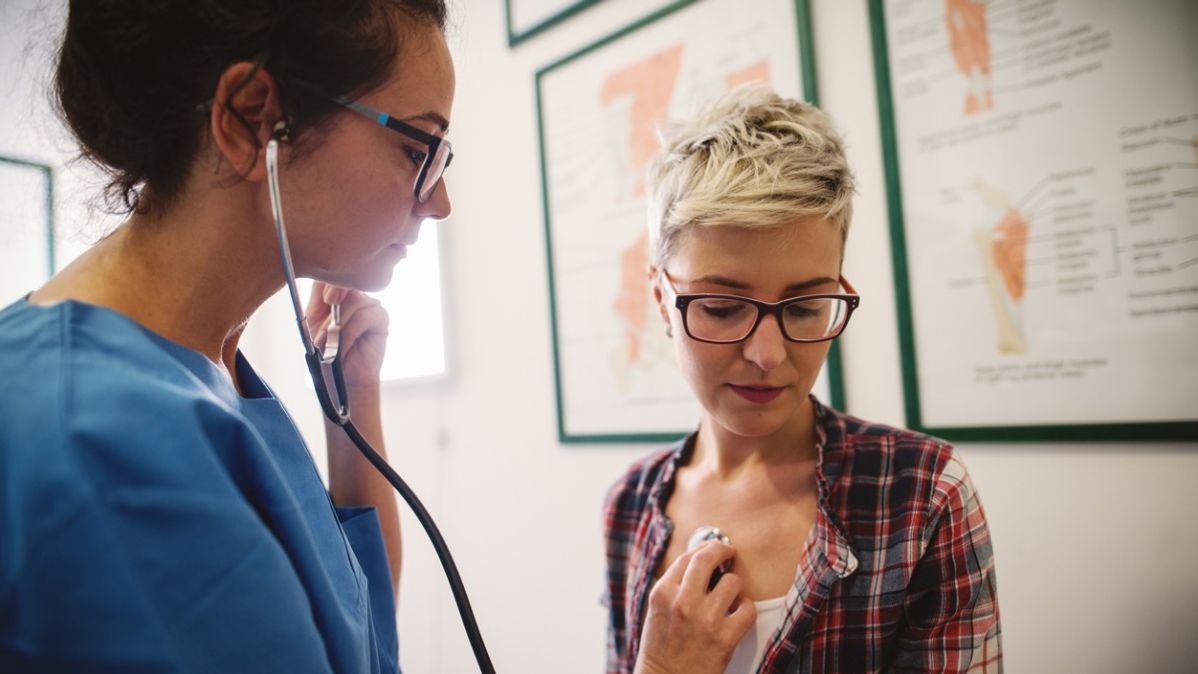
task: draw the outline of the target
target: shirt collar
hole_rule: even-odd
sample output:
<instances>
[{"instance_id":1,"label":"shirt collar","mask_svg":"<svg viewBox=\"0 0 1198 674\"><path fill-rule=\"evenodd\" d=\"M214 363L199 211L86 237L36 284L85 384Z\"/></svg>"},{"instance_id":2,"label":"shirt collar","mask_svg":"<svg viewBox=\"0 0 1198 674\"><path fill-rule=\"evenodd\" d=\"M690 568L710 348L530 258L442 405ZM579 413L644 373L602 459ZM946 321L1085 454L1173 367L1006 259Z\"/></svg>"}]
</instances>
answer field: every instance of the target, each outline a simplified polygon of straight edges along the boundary
<instances>
[{"instance_id":1,"label":"shirt collar","mask_svg":"<svg viewBox=\"0 0 1198 674\"><path fill-rule=\"evenodd\" d=\"M818 498L817 517L814 525L815 543L834 573L842 578L852 574L858 567L858 560L843 526L832 507L833 491L843 465L844 443L846 435L845 423L841 414L822 405L815 396L809 396L814 408L817 449L816 481ZM674 480L678 467L688 462L694 451L698 431L693 431L676 442L672 447L658 479L651 489L649 501L656 521L666 522L664 510L661 506L669 497L674 487Z\"/></svg>"},{"instance_id":2,"label":"shirt collar","mask_svg":"<svg viewBox=\"0 0 1198 674\"><path fill-rule=\"evenodd\" d=\"M816 526L826 528L824 550L833 571L842 578L851 574L858 568L858 560L843 526L832 505L833 490L843 466L846 431L843 417L838 413L822 405L815 397L811 396L816 418L817 452L816 478L818 491L818 509Z\"/></svg>"}]
</instances>

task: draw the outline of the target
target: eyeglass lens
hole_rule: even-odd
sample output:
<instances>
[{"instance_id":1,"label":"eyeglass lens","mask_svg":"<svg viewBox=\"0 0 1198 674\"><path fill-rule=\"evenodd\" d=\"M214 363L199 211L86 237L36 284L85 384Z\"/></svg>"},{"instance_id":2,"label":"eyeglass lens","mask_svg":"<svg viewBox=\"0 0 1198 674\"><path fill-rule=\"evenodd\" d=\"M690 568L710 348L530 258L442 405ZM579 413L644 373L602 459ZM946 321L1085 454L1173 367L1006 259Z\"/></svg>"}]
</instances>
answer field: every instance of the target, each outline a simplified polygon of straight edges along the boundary
<instances>
[{"instance_id":1,"label":"eyeglass lens","mask_svg":"<svg viewBox=\"0 0 1198 674\"><path fill-rule=\"evenodd\" d=\"M733 342L746 338L757 322L759 309L754 305L740 300L724 298L698 298L687 305L686 325L692 337L703 340ZM793 340L818 340L834 336L841 330L848 314L848 302L838 298L815 298L793 302L782 307L780 324L785 336Z\"/></svg>"},{"instance_id":2,"label":"eyeglass lens","mask_svg":"<svg viewBox=\"0 0 1198 674\"><path fill-rule=\"evenodd\" d=\"M435 153L429 158L423 181L417 198L423 203L430 197L441 179L452 155L451 144L446 140L442 140L438 145Z\"/></svg>"}]
</instances>

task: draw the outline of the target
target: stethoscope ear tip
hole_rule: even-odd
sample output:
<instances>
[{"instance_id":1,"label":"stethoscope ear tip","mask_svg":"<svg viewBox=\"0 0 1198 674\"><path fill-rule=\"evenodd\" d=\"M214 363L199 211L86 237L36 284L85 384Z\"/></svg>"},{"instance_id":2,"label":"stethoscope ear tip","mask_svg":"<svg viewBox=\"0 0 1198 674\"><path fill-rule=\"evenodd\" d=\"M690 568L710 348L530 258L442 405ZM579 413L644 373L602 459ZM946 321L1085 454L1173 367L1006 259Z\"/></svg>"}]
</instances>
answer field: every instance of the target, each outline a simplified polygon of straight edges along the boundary
<instances>
[{"instance_id":1,"label":"stethoscope ear tip","mask_svg":"<svg viewBox=\"0 0 1198 674\"><path fill-rule=\"evenodd\" d=\"M274 126L272 131L271 138L272 140L281 141L289 140L290 134L289 128L284 120L279 120Z\"/></svg>"}]
</instances>

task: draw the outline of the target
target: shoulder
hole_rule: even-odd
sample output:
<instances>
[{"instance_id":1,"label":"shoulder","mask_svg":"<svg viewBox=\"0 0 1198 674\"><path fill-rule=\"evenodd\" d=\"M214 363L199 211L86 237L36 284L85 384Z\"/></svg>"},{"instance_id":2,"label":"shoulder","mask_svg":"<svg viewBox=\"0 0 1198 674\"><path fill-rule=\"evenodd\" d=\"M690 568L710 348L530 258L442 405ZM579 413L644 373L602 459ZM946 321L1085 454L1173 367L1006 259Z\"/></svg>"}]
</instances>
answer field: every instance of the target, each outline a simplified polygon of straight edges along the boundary
<instances>
[{"instance_id":1,"label":"shoulder","mask_svg":"<svg viewBox=\"0 0 1198 674\"><path fill-rule=\"evenodd\" d=\"M662 481L663 475L673 464L673 460L690 440L689 436L669 447L655 451L633 463L608 489L605 500L605 524L609 528L616 517L639 513L644 510L656 486Z\"/></svg>"},{"instance_id":2,"label":"shoulder","mask_svg":"<svg viewBox=\"0 0 1198 674\"><path fill-rule=\"evenodd\" d=\"M823 467L838 510L857 513L872 512L878 516L932 521L950 500L975 498L966 467L955 448L945 440L912 430L870 422L826 408L821 411L820 423L827 439L823 459Z\"/></svg>"},{"instance_id":3,"label":"shoulder","mask_svg":"<svg viewBox=\"0 0 1198 674\"><path fill-rule=\"evenodd\" d=\"M833 463L847 463L852 470L873 473L881 477L889 473L914 471L928 476L941 474L955 458L955 450L949 442L933 436L903 428L867 421L832 409L824 408L820 411L820 427L826 438L826 458Z\"/></svg>"},{"instance_id":4,"label":"shoulder","mask_svg":"<svg viewBox=\"0 0 1198 674\"><path fill-rule=\"evenodd\" d=\"M20 302L0 311L0 363L23 376L23 385L36 387L59 386L82 387L95 384L116 388L139 385L147 381L165 381L176 385L197 383L195 362L206 362L203 356L152 333L125 316L106 308L70 301L66 301L50 306L39 306ZM92 376L110 378L102 382Z\"/></svg>"},{"instance_id":5,"label":"shoulder","mask_svg":"<svg viewBox=\"0 0 1198 674\"><path fill-rule=\"evenodd\" d=\"M0 366L18 374L0 413L0 614L16 617L15 628L33 636L30 649L93 664L117 653L127 661L136 647L139 661L161 663L164 670L229 671L228 662L250 663L263 649L291 661L277 666L294 672L326 659L304 578L297 571L320 543L264 440L216 367L126 321L65 306L0 312ZM314 490L311 502L328 509L326 494ZM88 624L88 635L63 626ZM312 574L318 589L331 581ZM193 645L189 650L162 646L181 643ZM290 644L280 652L269 644Z\"/></svg>"},{"instance_id":6,"label":"shoulder","mask_svg":"<svg viewBox=\"0 0 1198 674\"><path fill-rule=\"evenodd\" d=\"M39 493L54 494L55 503L90 498L87 494L97 489L106 494L105 480L173 483L212 472L213 454L202 447L220 448L248 431L238 410L171 353L161 339L157 340L127 320L94 307L72 303L41 307L20 303L0 312L0 368L13 384L0 411L0 482L14 493L28 495L30 507L38 508Z\"/></svg>"},{"instance_id":7,"label":"shoulder","mask_svg":"<svg viewBox=\"0 0 1198 674\"><path fill-rule=\"evenodd\" d=\"M12 435L49 434L61 427L61 378L64 357L63 338L59 312L38 309L21 301L0 311L0 372L4 372L6 385L4 405L0 405L0 445L4 447L3 456L8 459L24 445L12 439Z\"/></svg>"},{"instance_id":8,"label":"shoulder","mask_svg":"<svg viewBox=\"0 0 1198 674\"><path fill-rule=\"evenodd\" d=\"M217 369L202 356L148 332L130 320L108 309L72 302L64 302L47 308L20 302L0 312L0 366L16 385L4 407L7 422L23 418L56 418L59 427L86 429L91 422L102 426L115 417L125 420L134 417L150 426L179 420L178 411L205 404L233 412L237 402L230 382L217 380Z\"/></svg>"}]
</instances>

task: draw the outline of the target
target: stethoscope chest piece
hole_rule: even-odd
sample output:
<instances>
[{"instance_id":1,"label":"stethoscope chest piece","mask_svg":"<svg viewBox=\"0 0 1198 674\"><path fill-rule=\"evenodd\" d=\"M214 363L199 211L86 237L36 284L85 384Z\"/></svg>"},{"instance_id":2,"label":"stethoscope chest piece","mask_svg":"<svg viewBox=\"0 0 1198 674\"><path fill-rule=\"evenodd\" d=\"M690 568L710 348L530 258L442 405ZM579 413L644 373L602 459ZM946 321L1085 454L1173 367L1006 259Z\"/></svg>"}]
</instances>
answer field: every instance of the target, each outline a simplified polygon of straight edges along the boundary
<instances>
[{"instance_id":1,"label":"stethoscope chest piece","mask_svg":"<svg viewBox=\"0 0 1198 674\"><path fill-rule=\"evenodd\" d=\"M701 526L694 531L688 539L687 546L688 551L695 549L707 541L714 540L731 547L730 537L717 527L711 526ZM732 566L732 560L728 560L715 569L707 589L709 593L715 586L722 575L730 570Z\"/></svg>"}]
</instances>

